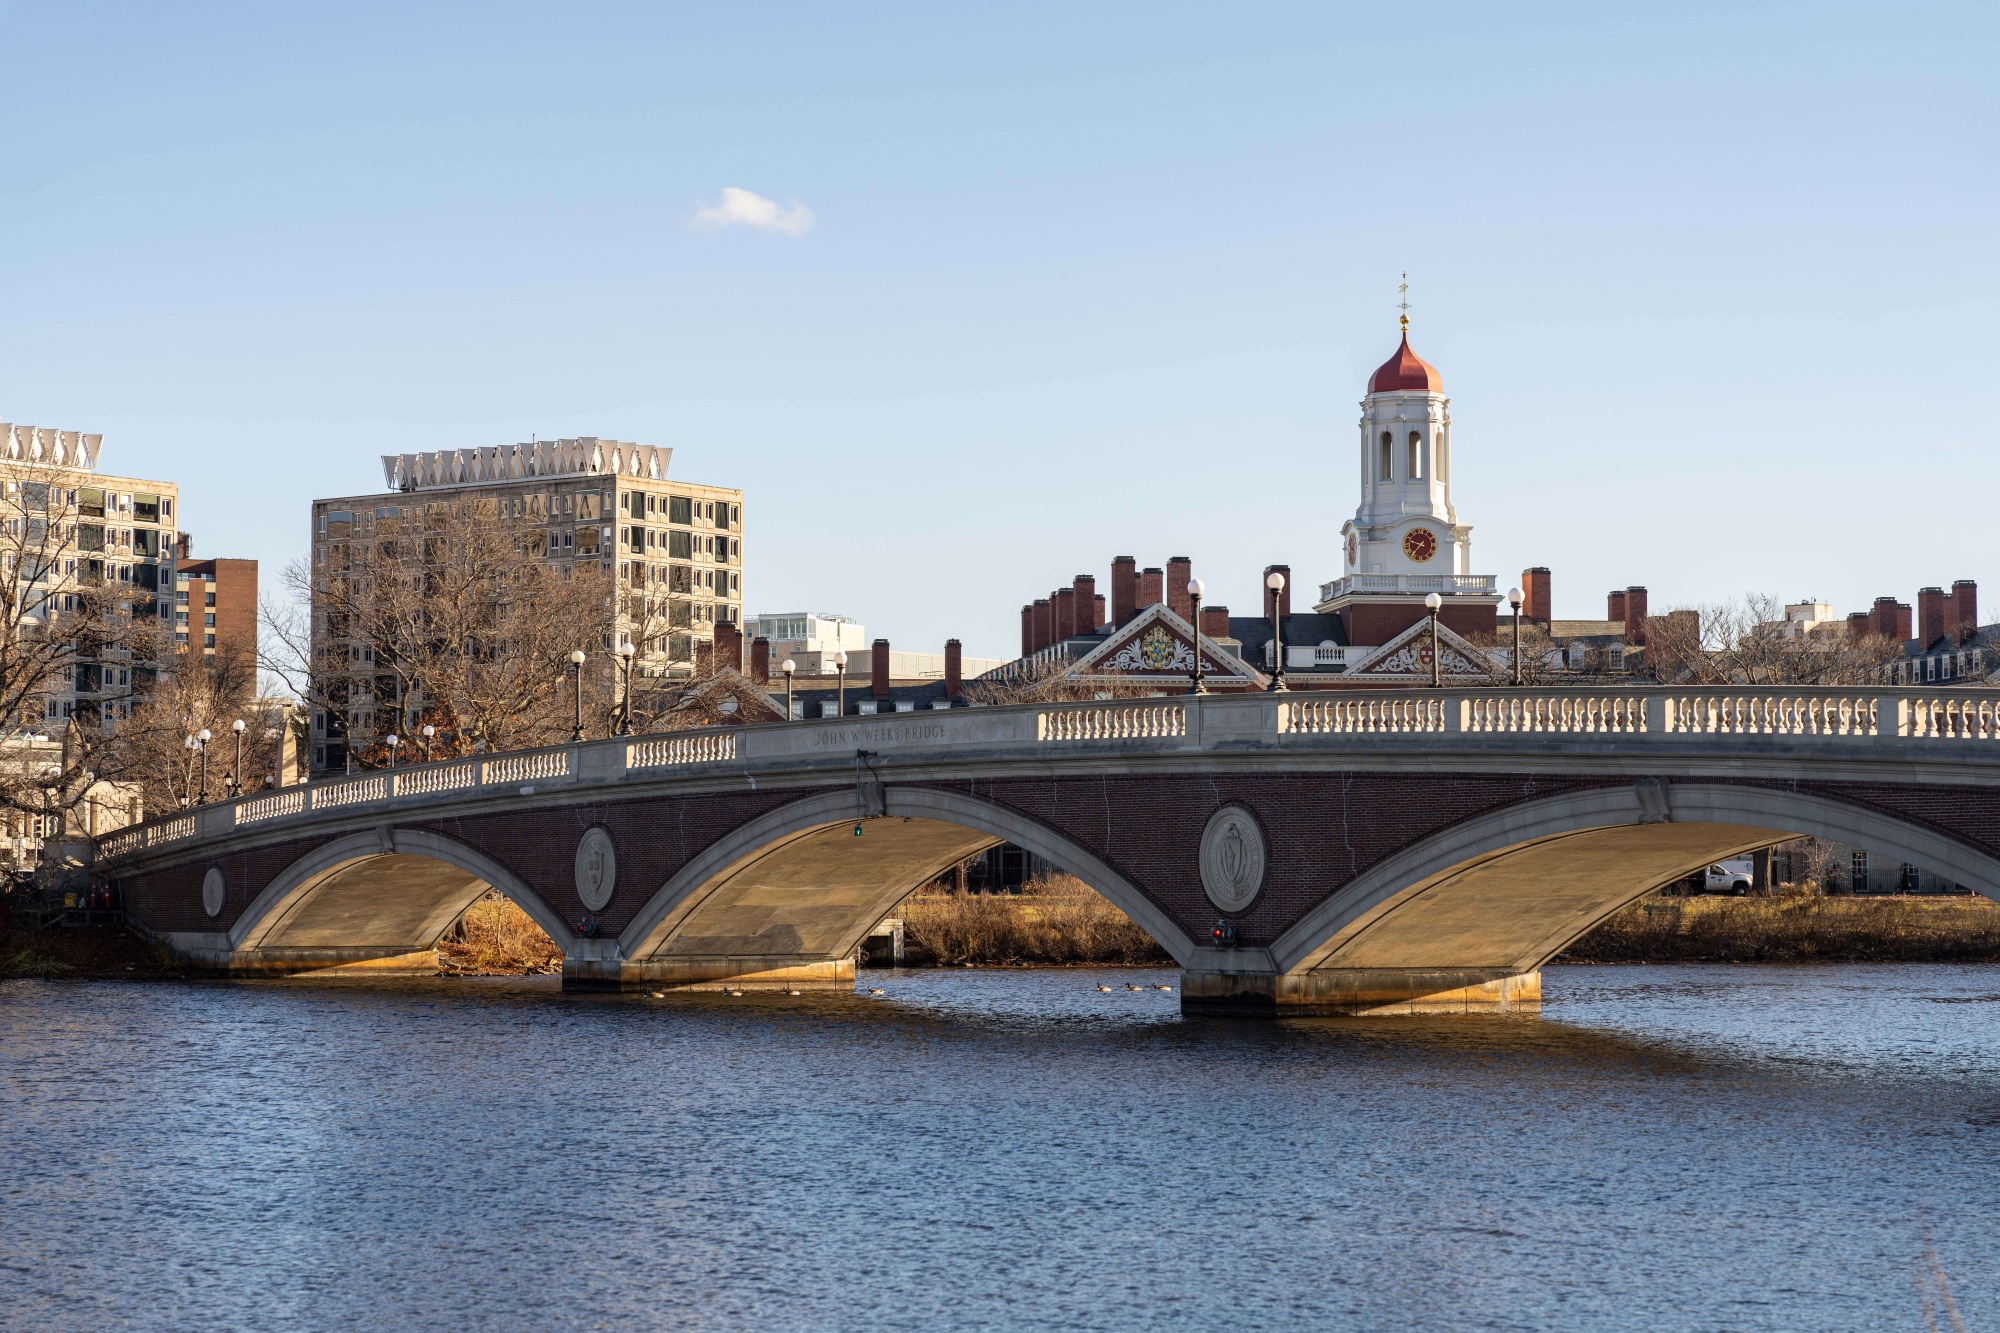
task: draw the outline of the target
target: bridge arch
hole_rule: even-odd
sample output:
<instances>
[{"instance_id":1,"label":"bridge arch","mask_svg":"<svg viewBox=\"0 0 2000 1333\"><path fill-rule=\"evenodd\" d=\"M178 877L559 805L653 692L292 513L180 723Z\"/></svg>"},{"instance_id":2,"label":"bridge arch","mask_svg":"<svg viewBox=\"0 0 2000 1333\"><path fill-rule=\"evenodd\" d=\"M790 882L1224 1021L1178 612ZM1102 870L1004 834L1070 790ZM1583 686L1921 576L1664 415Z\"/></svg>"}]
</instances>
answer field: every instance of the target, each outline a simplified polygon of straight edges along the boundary
<instances>
[{"instance_id":1,"label":"bridge arch","mask_svg":"<svg viewBox=\"0 0 2000 1333\"><path fill-rule=\"evenodd\" d=\"M498 861L469 845L430 830L383 827L348 834L319 846L290 864L263 889L229 931L231 950L275 953L290 949L424 950L433 947L441 934L490 888L519 905L568 955L576 942L573 930L533 888Z\"/></svg>"},{"instance_id":2,"label":"bridge arch","mask_svg":"<svg viewBox=\"0 0 2000 1333\"><path fill-rule=\"evenodd\" d=\"M1296 975L1340 969L1484 969L1497 975L1533 972L1620 907L1713 861L1805 836L1867 846L1941 874L2000 900L2000 858L1919 823L1850 802L1787 788L1642 779L1630 786L1587 789L1513 806L1451 827L1385 858L1333 894L1272 943L1270 953L1277 974Z\"/></svg>"},{"instance_id":3,"label":"bridge arch","mask_svg":"<svg viewBox=\"0 0 2000 1333\"><path fill-rule=\"evenodd\" d=\"M856 796L851 792L827 793L795 801L745 823L692 859L657 889L618 938L620 955L634 963L810 954L844 957L896 903L944 870L990 846L1010 841L1071 872L1130 916L1184 966L1194 954L1195 942L1128 878L1090 850L1050 827L1006 806L957 792L917 787L889 787L871 798L875 809L860 820L862 835L856 839Z\"/></svg>"}]
</instances>

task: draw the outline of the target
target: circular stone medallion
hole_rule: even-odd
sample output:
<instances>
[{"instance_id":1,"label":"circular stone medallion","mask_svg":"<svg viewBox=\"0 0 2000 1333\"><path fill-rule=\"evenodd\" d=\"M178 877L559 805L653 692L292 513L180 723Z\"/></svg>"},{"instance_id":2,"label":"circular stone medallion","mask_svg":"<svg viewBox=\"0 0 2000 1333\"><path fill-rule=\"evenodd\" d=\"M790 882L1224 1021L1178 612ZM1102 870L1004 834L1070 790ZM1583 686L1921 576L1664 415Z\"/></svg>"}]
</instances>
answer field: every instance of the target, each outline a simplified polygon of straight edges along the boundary
<instances>
[{"instance_id":1,"label":"circular stone medallion","mask_svg":"<svg viewBox=\"0 0 2000 1333\"><path fill-rule=\"evenodd\" d=\"M1216 811L1208 821L1200 841L1199 864L1203 887L1210 901L1224 913L1237 913L1250 905L1262 887L1267 861L1266 845L1260 826L1246 807L1229 804Z\"/></svg>"},{"instance_id":2,"label":"circular stone medallion","mask_svg":"<svg viewBox=\"0 0 2000 1333\"><path fill-rule=\"evenodd\" d=\"M585 907L592 912L600 911L611 901L616 881L616 861L614 845L608 832L599 826L586 831L579 843L575 858L575 881L578 894Z\"/></svg>"},{"instance_id":3,"label":"circular stone medallion","mask_svg":"<svg viewBox=\"0 0 2000 1333\"><path fill-rule=\"evenodd\" d=\"M224 909L226 898L224 877L219 867L211 867L206 873L202 887L202 901L205 912L211 918L218 917Z\"/></svg>"}]
</instances>

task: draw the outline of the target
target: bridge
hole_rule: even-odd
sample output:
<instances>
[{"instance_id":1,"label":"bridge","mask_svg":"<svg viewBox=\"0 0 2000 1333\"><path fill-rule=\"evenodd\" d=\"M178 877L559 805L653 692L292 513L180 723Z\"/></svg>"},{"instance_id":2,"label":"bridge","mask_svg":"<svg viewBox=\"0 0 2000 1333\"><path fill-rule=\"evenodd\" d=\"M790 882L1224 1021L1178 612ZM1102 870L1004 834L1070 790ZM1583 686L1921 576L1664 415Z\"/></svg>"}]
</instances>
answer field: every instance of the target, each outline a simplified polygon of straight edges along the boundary
<instances>
[{"instance_id":1,"label":"bridge","mask_svg":"<svg viewBox=\"0 0 2000 1333\"><path fill-rule=\"evenodd\" d=\"M1139 922L1180 964L1187 1012L1432 1012L1537 1007L1540 966L1616 909L1713 861L1806 835L1866 846L2000 899L2000 690L1521 689L1279 693L962 708L618 738L377 771L180 811L104 838L96 854L137 927L199 965L242 975L432 969L435 941L490 887L519 904L563 948L565 988L852 988L854 947L905 895L963 859L1006 840L1069 870Z\"/></svg>"}]
</instances>

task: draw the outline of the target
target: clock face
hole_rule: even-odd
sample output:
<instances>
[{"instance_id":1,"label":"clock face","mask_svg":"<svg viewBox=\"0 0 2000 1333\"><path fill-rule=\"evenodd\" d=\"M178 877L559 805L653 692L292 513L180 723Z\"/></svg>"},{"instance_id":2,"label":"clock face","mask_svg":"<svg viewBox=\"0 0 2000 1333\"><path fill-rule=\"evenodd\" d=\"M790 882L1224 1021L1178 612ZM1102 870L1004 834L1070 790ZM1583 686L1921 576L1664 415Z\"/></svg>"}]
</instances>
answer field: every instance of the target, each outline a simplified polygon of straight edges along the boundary
<instances>
[{"instance_id":1,"label":"clock face","mask_svg":"<svg viewBox=\"0 0 2000 1333\"><path fill-rule=\"evenodd\" d=\"M1428 561L1437 553L1438 541L1436 536L1429 528L1417 527L1407 531L1403 539L1402 548L1405 555L1414 562L1420 563Z\"/></svg>"},{"instance_id":2,"label":"clock face","mask_svg":"<svg viewBox=\"0 0 2000 1333\"><path fill-rule=\"evenodd\" d=\"M1353 569L1358 563L1358 539L1355 533L1350 532L1347 539L1346 553L1348 566Z\"/></svg>"}]
</instances>

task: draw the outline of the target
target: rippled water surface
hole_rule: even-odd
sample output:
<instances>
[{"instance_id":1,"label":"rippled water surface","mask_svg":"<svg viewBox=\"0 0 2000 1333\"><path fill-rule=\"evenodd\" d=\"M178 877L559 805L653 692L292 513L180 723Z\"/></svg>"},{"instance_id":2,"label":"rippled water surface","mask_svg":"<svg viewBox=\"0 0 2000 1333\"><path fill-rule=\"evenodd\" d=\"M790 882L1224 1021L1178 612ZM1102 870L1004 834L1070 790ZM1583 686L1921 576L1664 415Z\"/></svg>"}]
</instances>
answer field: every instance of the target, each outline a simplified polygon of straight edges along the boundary
<instances>
[{"instance_id":1,"label":"rippled water surface","mask_svg":"<svg viewBox=\"0 0 2000 1333\"><path fill-rule=\"evenodd\" d=\"M698 999L563 995L546 983L0 984L0 1324L9 1327L494 1327L886 1328L1921 1329L1926 1232L1970 1328L2000 1330L2000 969L1897 966L1795 968L1550 968L1542 1018L1220 1021L1181 1019L1176 994L1124 986L1179 983L1174 972L985 970L863 974L884 997Z\"/></svg>"}]
</instances>

